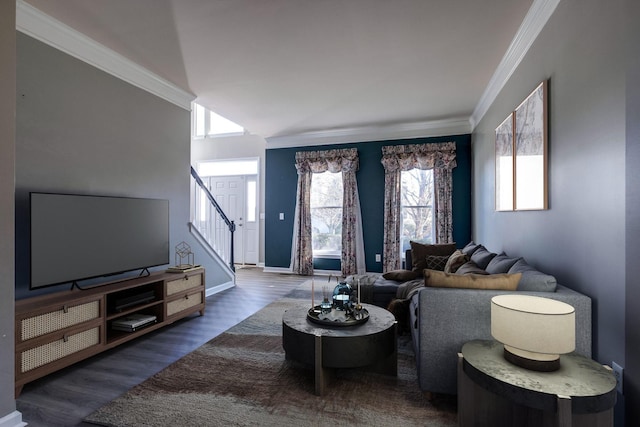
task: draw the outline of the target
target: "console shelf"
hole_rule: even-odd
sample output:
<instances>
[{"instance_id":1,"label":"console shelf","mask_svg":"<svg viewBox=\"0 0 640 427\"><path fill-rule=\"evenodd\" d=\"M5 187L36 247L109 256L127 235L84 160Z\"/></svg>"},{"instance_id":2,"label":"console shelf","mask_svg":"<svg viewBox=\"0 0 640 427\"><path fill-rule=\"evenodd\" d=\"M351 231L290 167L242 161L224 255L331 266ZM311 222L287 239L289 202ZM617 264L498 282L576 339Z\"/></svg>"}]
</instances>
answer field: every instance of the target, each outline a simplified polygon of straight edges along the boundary
<instances>
[{"instance_id":1,"label":"console shelf","mask_svg":"<svg viewBox=\"0 0 640 427\"><path fill-rule=\"evenodd\" d=\"M147 309L155 307L162 306L164 301L160 300L161 301L156 301L149 303L143 304L131 309L121 312L117 313L107 314L106 319L108 321L119 318L124 317L128 315L145 311L149 311Z\"/></svg>"},{"instance_id":2,"label":"console shelf","mask_svg":"<svg viewBox=\"0 0 640 427\"><path fill-rule=\"evenodd\" d=\"M196 269L182 273L155 273L148 276L84 290L74 290L39 296L16 301L15 392L17 397L25 384L34 380L167 325L196 312L204 315L205 305L205 290L204 269ZM133 315L143 315L155 317L155 321L139 327L130 332L114 329L113 322Z\"/></svg>"}]
</instances>

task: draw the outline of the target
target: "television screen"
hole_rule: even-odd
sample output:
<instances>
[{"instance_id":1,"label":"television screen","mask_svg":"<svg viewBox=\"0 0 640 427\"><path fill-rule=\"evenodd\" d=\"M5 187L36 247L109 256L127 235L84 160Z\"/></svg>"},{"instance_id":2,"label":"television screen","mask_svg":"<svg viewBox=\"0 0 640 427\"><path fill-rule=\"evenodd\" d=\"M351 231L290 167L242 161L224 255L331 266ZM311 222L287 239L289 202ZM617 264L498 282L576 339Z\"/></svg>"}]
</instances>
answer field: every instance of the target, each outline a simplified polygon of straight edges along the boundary
<instances>
[{"instance_id":1,"label":"television screen","mask_svg":"<svg viewBox=\"0 0 640 427\"><path fill-rule=\"evenodd\" d=\"M41 193L30 193L30 285L31 289L117 274L162 265L169 263L169 200Z\"/></svg>"}]
</instances>

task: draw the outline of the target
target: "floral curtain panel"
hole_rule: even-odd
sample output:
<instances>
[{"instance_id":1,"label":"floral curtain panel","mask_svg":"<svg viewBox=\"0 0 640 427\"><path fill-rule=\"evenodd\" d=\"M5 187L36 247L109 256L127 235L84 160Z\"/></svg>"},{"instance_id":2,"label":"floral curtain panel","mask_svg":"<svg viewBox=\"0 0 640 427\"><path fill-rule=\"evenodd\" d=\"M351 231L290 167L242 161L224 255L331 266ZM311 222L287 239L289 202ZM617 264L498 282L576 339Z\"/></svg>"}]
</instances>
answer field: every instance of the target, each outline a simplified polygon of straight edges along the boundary
<instances>
[{"instance_id":1,"label":"floral curtain panel","mask_svg":"<svg viewBox=\"0 0 640 427\"><path fill-rule=\"evenodd\" d=\"M292 248L291 269L294 273L305 275L313 275L312 234L310 204L310 190L313 173L322 173L328 171L333 173L342 172L343 184L342 252L341 257L342 275L363 274L366 270L365 263L361 213L356 178L355 174L359 167L357 149L342 149L338 150L312 151L296 152L296 167L298 175L298 179Z\"/></svg>"},{"instance_id":2,"label":"floral curtain panel","mask_svg":"<svg viewBox=\"0 0 640 427\"><path fill-rule=\"evenodd\" d=\"M455 142L446 143L405 145L387 146L382 147L383 156L381 161L385 169L384 222L383 265L383 272L401 269L400 244L400 222L401 172L416 168L421 169L434 169L436 220L436 243L453 242L452 229L452 169L456 167L456 153Z\"/></svg>"}]
</instances>

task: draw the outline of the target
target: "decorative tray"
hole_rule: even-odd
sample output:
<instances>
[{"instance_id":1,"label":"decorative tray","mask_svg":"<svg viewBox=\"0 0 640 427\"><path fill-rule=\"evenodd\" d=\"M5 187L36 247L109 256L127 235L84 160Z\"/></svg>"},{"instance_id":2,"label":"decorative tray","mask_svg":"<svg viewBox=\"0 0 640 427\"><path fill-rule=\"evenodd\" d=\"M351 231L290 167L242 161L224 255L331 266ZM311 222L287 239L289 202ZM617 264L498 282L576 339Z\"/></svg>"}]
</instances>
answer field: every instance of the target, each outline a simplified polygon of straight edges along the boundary
<instances>
[{"instance_id":1,"label":"decorative tray","mask_svg":"<svg viewBox=\"0 0 640 427\"><path fill-rule=\"evenodd\" d=\"M347 311L334 309L327 313L322 313L321 306L319 305L309 309L307 313L307 318L311 321L315 323L327 326L332 326L343 327L359 325L369 321L369 313L366 308L362 308L356 315L352 310L348 315Z\"/></svg>"}]
</instances>

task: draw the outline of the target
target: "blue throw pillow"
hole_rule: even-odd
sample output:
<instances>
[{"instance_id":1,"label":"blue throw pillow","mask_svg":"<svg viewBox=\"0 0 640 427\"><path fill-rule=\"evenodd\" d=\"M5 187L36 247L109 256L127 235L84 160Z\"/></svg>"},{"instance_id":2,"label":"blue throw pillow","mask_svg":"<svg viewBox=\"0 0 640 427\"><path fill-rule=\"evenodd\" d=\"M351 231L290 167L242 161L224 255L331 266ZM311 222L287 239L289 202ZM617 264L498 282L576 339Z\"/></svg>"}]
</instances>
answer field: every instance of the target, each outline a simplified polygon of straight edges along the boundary
<instances>
[{"instance_id":1,"label":"blue throw pillow","mask_svg":"<svg viewBox=\"0 0 640 427\"><path fill-rule=\"evenodd\" d=\"M509 274L518 273L522 273L522 275L517 290L522 291L549 292L555 292L557 287L557 282L554 276L540 272L530 265L524 260L524 259L520 258L508 271Z\"/></svg>"},{"instance_id":2,"label":"blue throw pillow","mask_svg":"<svg viewBox=\"0 0 640 427\"><path fill-rule=\"evenodd\" d=\"M482 245L474 243L476 242L471 241L465 247L461 249L462 253L470 257L474 252L482 246Z\"/></svg>"},{"instance_id":3,"label":"blue throw pillow","mask_svg":"<svg viewBox=\"0 0 640 427\"><path fill-rule=\"evenodd\" d=\"M520 258L513 258L508 256L503 252L493 258L492 258L486 268L486 271L491 274L500 274L507 273L509 270Z\"/></svg>"},{"instance_id":4,"label":"blue throw pillow","mask_svg":"<svg viewBox=\"0 0 640 427\"><path fill-rule=\"evenodd\" d=\"M488 251L484 246L479 246L481 247L474 251L470 258L470 260L476 263L476 265L482 269L486 269L489 262L497 255Z\"/></svg>"}]
</instances>

